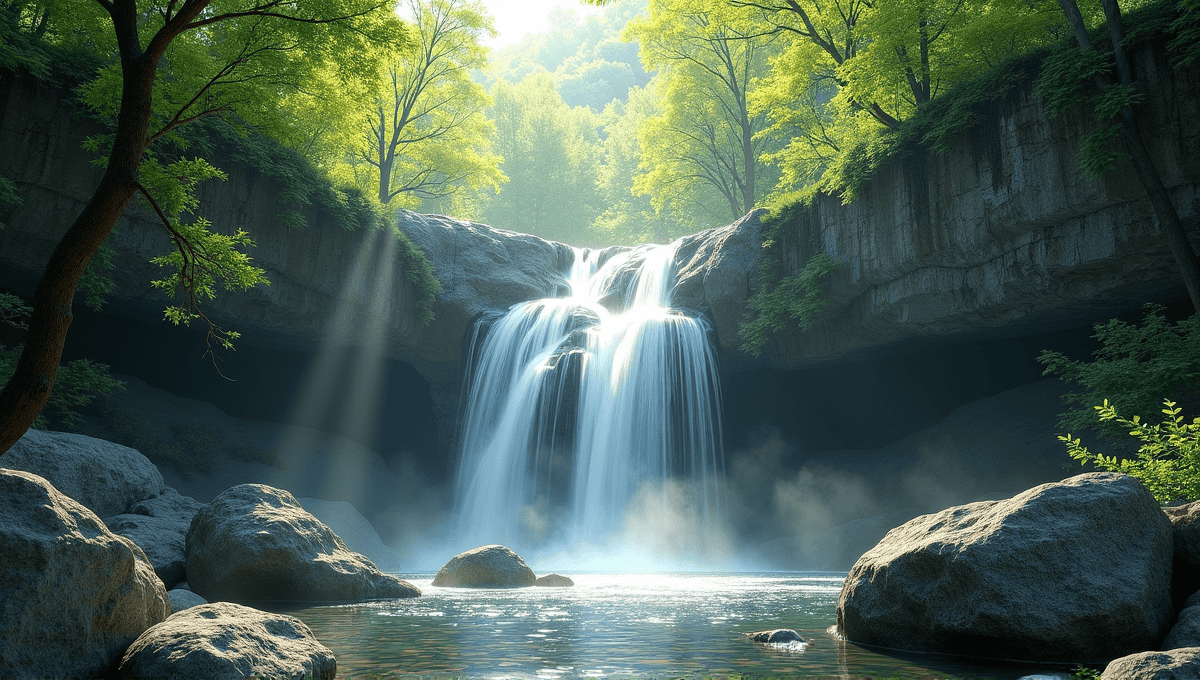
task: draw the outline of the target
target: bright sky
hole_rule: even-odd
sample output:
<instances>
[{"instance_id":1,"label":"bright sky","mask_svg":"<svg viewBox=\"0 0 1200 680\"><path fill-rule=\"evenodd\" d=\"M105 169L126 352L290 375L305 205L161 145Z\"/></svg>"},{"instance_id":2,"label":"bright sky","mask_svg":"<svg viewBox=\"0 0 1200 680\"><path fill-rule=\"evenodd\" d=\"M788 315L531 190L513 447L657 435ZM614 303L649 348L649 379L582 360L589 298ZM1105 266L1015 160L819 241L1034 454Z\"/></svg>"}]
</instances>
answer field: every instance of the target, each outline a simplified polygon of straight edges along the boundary
<instances>
[{"instance_id":1,"label":"bright sky","mask_svg":"<svg viewBox=\"0 0 1200 680\"><path fill-rule=\"evenodd\" d=\"M495 23L499 36L494 40L484 42L494 48L501 48L518 42L528 33L537 33L547 31L547 17L554 7L572 8L580 18L599 13L603 10L594 6L582 4L579 0L482 0L484 4L495 19Z\"/></svg>"}]
</instances>

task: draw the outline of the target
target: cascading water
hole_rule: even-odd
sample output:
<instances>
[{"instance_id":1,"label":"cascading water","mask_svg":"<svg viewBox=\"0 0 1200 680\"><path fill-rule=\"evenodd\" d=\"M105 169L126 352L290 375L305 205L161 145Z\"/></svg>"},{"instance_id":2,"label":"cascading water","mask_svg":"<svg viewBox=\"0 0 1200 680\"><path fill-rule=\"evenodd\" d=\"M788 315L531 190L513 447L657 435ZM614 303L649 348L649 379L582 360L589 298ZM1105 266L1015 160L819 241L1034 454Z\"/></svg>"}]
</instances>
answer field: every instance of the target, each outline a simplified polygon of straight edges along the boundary
<instances>
[{"instance_id":1,"label":"cascading water","mask_svg":"<svg viewBox=\"0 0 1200 680\"><path fill-rule=\"evenodd\" d=\"M520 303L489 323L477 324L472 342L457 497L458 538L468 545L501 542L515 547L603 545L624 529L630 504L639 494L677 479L687 484L692 519L703 525L718 515L716 481L722 464L718 376L705 322L670 308L675 246L649 246L610 255L600 267L601 253L578 251L569 278L569 296Z\"/></svg>"}]
</instances>

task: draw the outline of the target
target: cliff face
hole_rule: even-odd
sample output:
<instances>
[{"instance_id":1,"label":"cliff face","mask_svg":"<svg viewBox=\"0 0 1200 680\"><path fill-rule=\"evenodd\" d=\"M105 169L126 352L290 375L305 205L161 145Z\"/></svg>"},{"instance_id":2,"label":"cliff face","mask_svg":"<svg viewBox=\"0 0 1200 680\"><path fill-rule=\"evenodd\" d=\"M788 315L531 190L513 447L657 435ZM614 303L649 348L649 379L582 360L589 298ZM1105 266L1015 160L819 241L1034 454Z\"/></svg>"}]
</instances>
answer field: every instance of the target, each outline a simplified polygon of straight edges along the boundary
<instances>
[{"instance_id":1,"label":"cliff face","mask_svg":"<svg viewBox=\"0 0 1200 680\"><path fill-rule=\"evenodd\" d=\"M475 317L484 311L551 294L561 282L560 273L570 260L569 247L446 217L401 213L401 227L430 257L443 290L435 302L433 323L421 324L417 293L394 252L393 236L380 230L345 230L322 208L285 201L286 186L246 165L218 162L229 180L205 182L199 189L200 211L220 232L247 231L258 245L249 251L256 265L265 269L270 285L238 293L227 293L204 305L206 311L220 326L243 333L242 344L313 352L324 346L375 346L384 356L409 362L429 381L444 448L452 437L461 376L461 345ZM69 103L67 93L19 77L0 108L0 175L16 181L23 202L0 209L0 287L30 296L52 251L90 196L102 173L79 146L86 137L103 132ZM110 273L116 288L106 299L106 311L140 319L161 319L167 298L148 283L162 272L148 260L171 251L171 245L158 219L135 200L129 205L107 244L117 252L116 265ZM279 216L286 211L301 213L308 226L291 227Z\"/></svg>"},{"instance_id":2,"label":"cliff face","mask_svg":"<svg viewBox=\"0 0 1200 680\"><path fill-rule=\"evenodd\" d=\"M757 360L740 352L737 334L762 256L760 211L733 225L687 237L678 246L676 303L711 315L726 371L752 366L799 368L852 360L924 339L1011 337L1077 327L1138 307L1147 300L1176 298L1183 292L1141 187L1126 166L1095 180L1083 179L1075 167L1078 139L1091 125L1079 111L1051 119L1027 88L993 108L978 125L958 135L949 153L914 151L887 164L850 205L825 195L781 225L776 240L787 273L796 272L815 252L825 252L845 263L829 278L829 304L807 332L781 332ZM384 356L410 362L430 383L444 452L453 438L466 341L472 322L482 314L557 291L572 256L567 246L463 221L401 211L401 227L429 257L442 287L431 325L420 324L416 293L401 266L390 258L390 234L341 228L318 208L285 203L285 186L245 166L221 162L230 179L201 187L202 213L220 230L246 229L259 244L251 253L273 284L244 293L222 295L207 307L214 321L243 333L242 343L313 352L324 344L375 345ZM100 173L78 145L95 130L64 101L64 93L19 78L0 106L0 175L16 180L24 203L0 209L0 287L29 295L54 245L90 195ZM1141 110L1143 131L1182 216L1200 242L1200 70L1173 70L1159 47L1138 51L1135 63L1148 100ZM171 249L162 228L148 211L132 203L109 242L119 255L108 310L144 319L159 319L166 299L147 283L159 273L147 260ZM301 212L309 226L294 229L278 216L285 211Z\"/></svg>"},{"instance_id":3,"label":"cliff face","mask_svg":"<svg viewBox=\"0 0 1200 680\"><path fill-rule=\"evenodd\" d=\"M1029 87L994 108L979 124L955 136L952 150L943 154L916 150L887 164L848 206L826 194L784 224L776 238L787 273L797 272L814 253L824 252L844 262L830 277L827 296L831 302L807 332L781 332L764 351L764 360L777 367L796 368L865 356L908 340L1012 337L1086 325L1153 301L1184 296L1174 261L1161 236L1144 192L1127 161L1099 179L1085 179L1077 169L1078 141L1092 126L1080 110L1051 118ZM1200 69L1173 69L1161 45L1144 47L1134 55L1137 77L1148 100L1139 110L1143 135L1196 247L1200 242ZM754 220L745 220L738 230L716 230L681 263L690 274L689 305L713 307L720 345L736 358L738 310L755 280L745 252L762 240ZM715 296L708 282L715 277L725 282ZM705 280L703 296L695 284Z\"/></svg>"}]
</instances>

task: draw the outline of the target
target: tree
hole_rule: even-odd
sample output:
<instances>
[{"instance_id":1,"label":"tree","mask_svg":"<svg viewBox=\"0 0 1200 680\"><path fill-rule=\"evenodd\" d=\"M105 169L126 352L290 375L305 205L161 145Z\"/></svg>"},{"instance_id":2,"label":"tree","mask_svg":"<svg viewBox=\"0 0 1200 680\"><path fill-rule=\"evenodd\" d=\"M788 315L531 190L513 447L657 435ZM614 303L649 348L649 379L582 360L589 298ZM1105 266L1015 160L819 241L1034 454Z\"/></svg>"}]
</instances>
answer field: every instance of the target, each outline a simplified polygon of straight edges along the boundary
<instances>
[{"instance_id":1,"label":"tree","mask_svg":"<svg viewBox=\"0 0 1200 680\"><path fill-rule=\"evenodd\" d=\"M1194 309L1200 313L1200 266L1182 223L1141 136L1133 106L1140 97L1133 79L1132 67L1124 47L1125 34L1122 16L1117 0L1102 0L1112 48L1112 64L1115 68L1115 81L1108 65L1092 46L1084 19L1075 0L1057 0L1073 30L1082 58L1079 62L1085 68L1072 77L1089 76L1098 94L1092 99L1100 119L1117 119L1116 124L1104 128L1091 138L1094 148L1117 136L1121 138L1139 181L1146 193L1164 237L1175 260ZM1092 174L1103 172L1114 164L1119 157L1109 154L1099 163L1092 166ZM1070 93L1078 90L1070 84L1064 84ZM1071 101L1071 97L1064 97L1058 105Z\"/></svg>"},{"instance_id":2,"label":"tree","mask_svg":"<svg viewBox=\"0 0 1200 680\"><path fill-rule=\"evenodd\" d=\"M448 195L461 186L491 186L494 191L504 179L499 170L500 158L493 153L487 141L494 133L494 126L483 114L490 101L482 87L471 80L469 71L486 65L486 50L478 41L482 36L495 35L491 18L478 3L461 0L407 0L407 8L414 26L414 43L409 49L398 51L388 71L386 90L375 100L369 115L369 130L356 156L376 171L379 201L386 204L398 196L407 195L419 199L434 199Z\"/></svg>"},{"instance_id":3,"label":"tree","mask_svg":"<svg viewBox=\"0 0 1200 680\"><path fill-rule=\"evenodd\" d=\"M158 215L177 249L168 259L178 269L164 281L182 287L190 305L173 317L178 323L200 314L197 300L211 293L217 279L234 288L255 280L254 270L235 246L248 242L247 236L214 234L202 219L184 225L179 216L195 207L190 191L197 181L217 174L199 159L180 159L164 163L166 144L186 144L179 128L209 115L262 119L273 107L272 94L297 87L307 69L325 60L342 61L348 69L374 70L374 63L353 58L377 41L401 39L402 33L391 6L377 0L193 0L138 5L134 0L71 0L40 5L64 33L83 32L98 49L110 49L116 58L87 89L86 100L114 118L114 134L92 144L103 156L105 172L88 203L58 243L36 289L24 347L10 380L0 392L0 453L8 450L30 426L50 397L72 315L72 303L79 280L131 199L139 194Z\"/></svg>"},{"instance_id":4,"label":"tree","mask_svg":"<svg viewBox=\"0 0 1200 680\"><path fill-rule=\"evenodd\" d=\"M491 224L577 245L590 243L590 226L596 211L596 168L598 164L598 123L596 114L586 107L569 107L559 95L553 76L540 69L514 85L502 80L493 87L493 115L497 128L497 149L504 159L501 168L509 180L485 209L484 217Z\"/></svg>"},{"instance_id":5,"label":"tree","mask_svg":"<svg viewBox=\"0 0 1200 680\"><path fill-rule=\"evenodd\" d=\"M685 194L702 203L712 191L719 195L734 220L752 209L767 183L760 181L765 167L761 157L772 140L760 134L766 125L766 116L749 112L748 91L754 79L765 76L771 51L770 41L722 0L699 3L680 0L653 0L649 14L632 21L626 31L641 42L641 58L648 68L656 69L663 101L663 113L648 119L640 131L643 171L635 183L635 190L652 195L657 209Z\"/></svg>"}]
</instances>

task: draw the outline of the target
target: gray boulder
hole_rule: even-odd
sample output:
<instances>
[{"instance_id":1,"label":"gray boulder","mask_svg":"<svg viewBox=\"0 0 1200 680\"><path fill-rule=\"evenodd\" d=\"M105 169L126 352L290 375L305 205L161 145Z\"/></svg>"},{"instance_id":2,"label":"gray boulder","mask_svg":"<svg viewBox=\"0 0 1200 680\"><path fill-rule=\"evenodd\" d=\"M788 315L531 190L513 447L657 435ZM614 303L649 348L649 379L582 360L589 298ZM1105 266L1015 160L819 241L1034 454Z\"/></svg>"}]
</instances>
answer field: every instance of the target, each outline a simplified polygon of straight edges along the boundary
<instances>
[{"instance_id":1,"label":"gray boulder","mask_svg":"<svg viewBox=\"0 0 1200 680\"><path fill-rule=\"evenodd\" d=\"M554 573L537 577L533 585L541 587L567 587L574 586L573 580L566 576Z\"/></svg>"},{"instance_id":2,"label":"gray boulder","mask_svg":"<svg viewBox=\"0 0 1200 680\"><path fill-rule=\"evenodd\" d=\"M503 588L524 587L535 585L536 578L533 572L519 555L507 547L499 545L488 545L464 552L454 557L439 570L432 582L433 586L462 587Z\"/></svg>"},{"instance_id":3,"label":"gray boulder","mask_svg":"<svg viewBox=\"0 0 1200 680\"><path fill-rule=\"evenodd\" d=\"M177 587L167 592L168 597L171 605L172 612L178 612L196 606L209 603L205 599L194 593L191 590Z\"/></svg>"},{"instance_id":4,"label":"gray boulder","mask_svg":"<svg viewBox=\"0 0 1200 680\"><path fill-rule=\"evenodd\" d=\"M343 541L350 550L366 556L382 570L395 572L402 569L401 558L397 552L383 543L373 526L357 509L354 505L346 501L332 501L310 498L297 498L297 502L307 511L328 527Z\"/></svg>"},{"instance_id":5,"label":"gray boulder","mask_svg":"<svg viewBox=\"0 0 1200 680\"><path fill-rule=\"evenodd\" d=\"M718 344L735 356L741 344L738 331L746 312L746 303L750 293L757 285L758 273L762 255L761 218L765 213L765 209L757 209L747 214L732 225L706 230L681 239L676 251L675 262L677 284L672 292L672 303L676 306L697 309L710 309L714 323Z\"/></svg>"},{"instance_id":6,"label":"gray boulder","mask_svg":"<svg viewBox=\"0 0 1200 680\"><path fill-rule=\"evenodd\" d=\"M331 601L348 602L372 599L415 597L421 592L404 580L382 573L367 557L351 551L329 528L303 509L288 492L263 485L244 484L225 490L195 516L186 537L187 575L190 589L210 601Z\"/></svg>"},{"instance_id":7,"label":"gray boulder","mask_svg":"<svg viewBox=\"0 0 1200 680\"><path fill-rule=\"evenodd\" d=\"M1172 525L1174 533L1173 571L1174 579L1174 595L1177 601L1200 590L1200 501L1179 506L1163 508Z\"/></svg>"},{"instance_id":8,"label":"gray boulder","mask_svg":"<svg viewBox=\"0 0 1200 680\"><path fill-rule=\"evenodd\" d=\"M155 572L167 588L185 580L186 557L185 550L185 539L190 523L179 519L153 517L139 514L122 514L103 520L110 531L130 539L140 547L153 566Z\"/></svg>"},{"instance_id":9,"label":"gray boulder","mask_svg":"<svg viewBox=\"0 0 1200 680\"><path fill-rule=\"evenodd\" d=\"M766 644L782 644L803 643L807 642L797 632L791 629L775 629L771 630L759 631L745 634L751 641Z\"/></svg>"},{"instance_id":10,"label":"gray boulder","mask_svg":"<svg viewBox=\"0 0 1200 680\"><path fill-rule=\"evenodd\" d=\"M187 496L181 495L174 487L166 486L161 494L133 504L127 509L126 513L166 519L177 519L189 524L195 515L205 504Z\"/></svg>"},{"instance_id":11,"label":"gray boulder","mask_svg":"<svg viewBox=\"0 0 1200 680\"><path fill-rule=\"evenodd\" d=\"M166 488L159 470L151 461L134 449L83 435L55 432L45 432L31 429L3 455L3 464L5 468L30 472L45 479L61 492L87 507L99 517L108 517L124 513L134 503L161 495Z\"/></svg>"},{"instance_id":12,"label":"gray boulder","mask_svg":"<svg viewBox=\"0 0 1200 680\"><path fill-rule=\"evenodd\" d=\"M915 652L948 653L1017 660L1080 663L1103 661L1156 646L1169 625L1172 529L1150 492L1136 479L1115 473L1091 473L1036 487L1007 500L973 503L917 518L889 532L882 541L858 560L846 579L837 606L837 631L852 642Z\"/></svg>"},{"instance_id":13,"label":"gray boulder","mask_svg":"<svg viewBox=\"0 0 1200 680\"><path fill-rule=\"evenodd\" d=\"M296 618L280 614L270 614L233 603L213 603L196 606L176 614L145 632L130 646L121 661L117 676L123 679L186 680L201 678L212 680L228 680L249 678L292 679L333 679L336 675L336 663L333 653L316 639L307 626Z\"/></svg>"},{"instance_id":14,"label":"gray boulder","mask_svg":"<svg viewBox=\"0 0 1200 680\"><path fill-rule=\"evenodd\" d=\"M1200 647L1194 647L1157 652L1143 652L1122 657L1109 662L1102 674L1102 680L1195 680L1200 677Z\"/></svg>"},{"instance_id":15,"label":"gray boulder","mask_svg":"<svg viewBox=\"0 0 1200 680\"><path fill-rule=\"evenodd\" d=\"M1191 647L1200 647L1200 606L1191 606L1183 609L1179 614L1175 623L1160 646L1161 651Z\"/></svg>"},{"instance_id":16,"label":"gray boulder","mask_svg":"<svg viewBox=\"0 0 1200 680\"><path fill-rule=\"evenodd\" d=\"M139 548L131 541L111 533L93 512L60 492L42 478L26 472L0 469L0 678L96 677L105 673L134 639L149 627L165 619L170 612L165 589Z\"/></svg>"}]
</instances>

